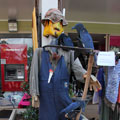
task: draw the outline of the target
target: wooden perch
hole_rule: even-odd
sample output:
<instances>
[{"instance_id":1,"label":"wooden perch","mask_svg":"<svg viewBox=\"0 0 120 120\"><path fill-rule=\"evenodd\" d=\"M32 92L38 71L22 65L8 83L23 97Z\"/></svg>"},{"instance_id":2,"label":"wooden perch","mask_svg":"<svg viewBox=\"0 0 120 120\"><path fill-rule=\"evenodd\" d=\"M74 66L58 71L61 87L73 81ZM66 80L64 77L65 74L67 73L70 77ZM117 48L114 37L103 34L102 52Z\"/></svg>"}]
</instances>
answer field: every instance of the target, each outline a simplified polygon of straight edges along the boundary
<instances>
[{"instance_id":1,"label":"wooden perch","mask_svg":"<svg viewBox=\"0 0 120 120\"><path fill-rule=\"evenodd\" d=\"M87 95L89 85L91 73L92 72L92 68L94 60L94 55L92 53L89 57L88 64L87 75L85 83L84 92L83 93L82 100L85 100ZM77 120L81 119L80 118L80 117L82 110L79 110L81 111L77 114L76 119Z\"/></svg>"}]
</instances>

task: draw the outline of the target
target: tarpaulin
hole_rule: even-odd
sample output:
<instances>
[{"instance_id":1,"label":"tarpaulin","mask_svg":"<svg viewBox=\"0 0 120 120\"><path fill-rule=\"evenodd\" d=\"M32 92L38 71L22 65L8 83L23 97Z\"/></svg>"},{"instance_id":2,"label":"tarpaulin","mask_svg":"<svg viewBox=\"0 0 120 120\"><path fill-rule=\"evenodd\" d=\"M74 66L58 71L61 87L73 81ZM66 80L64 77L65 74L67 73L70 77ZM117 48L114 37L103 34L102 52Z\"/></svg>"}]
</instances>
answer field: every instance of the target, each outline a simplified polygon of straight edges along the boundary
<instances>
[{"instance_id":1,"label":"tarpaulin","mask_svg":"<svg viewBox=\"0 0 120 120\"><path fill-rule=\"evenodd\" d=\"M31 99L30 95L29 95L26 93L25 93L18 105L18 108L23 108L29 106L30 106L30 97Z\"/></svg>"},{"instance_id":2,"label":"tarpaulin","mask_svg":"<svg viewBox=\"0 0 120 120\"><path fill-rule=\"evenodd\" d=\"M110 36L110 46L113 46L120 47L120 36Z\"/></svg>"}]
</instances>

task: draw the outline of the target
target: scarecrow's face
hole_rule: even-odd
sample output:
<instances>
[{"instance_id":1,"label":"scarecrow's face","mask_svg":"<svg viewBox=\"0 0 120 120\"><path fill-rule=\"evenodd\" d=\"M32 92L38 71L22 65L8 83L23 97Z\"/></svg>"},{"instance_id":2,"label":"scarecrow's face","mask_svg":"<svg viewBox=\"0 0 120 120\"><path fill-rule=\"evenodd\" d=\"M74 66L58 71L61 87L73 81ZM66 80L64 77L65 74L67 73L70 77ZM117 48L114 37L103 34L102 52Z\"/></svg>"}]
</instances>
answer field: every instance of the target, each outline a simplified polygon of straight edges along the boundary
<instances>
[{"instance_id":1,"label":"scarecrow's face","mask_svg":"<svg viewBox=\"0 0 120 120\"><path fill-rule=\"evenodd\" d=\"M56 37L58 37L63 31L63 27L61 22L53 23L51 22L53 21L47 20L44 22L44 30L43 34L45 37L49 37L49 35Z\"/></svg>"}]
</instances>

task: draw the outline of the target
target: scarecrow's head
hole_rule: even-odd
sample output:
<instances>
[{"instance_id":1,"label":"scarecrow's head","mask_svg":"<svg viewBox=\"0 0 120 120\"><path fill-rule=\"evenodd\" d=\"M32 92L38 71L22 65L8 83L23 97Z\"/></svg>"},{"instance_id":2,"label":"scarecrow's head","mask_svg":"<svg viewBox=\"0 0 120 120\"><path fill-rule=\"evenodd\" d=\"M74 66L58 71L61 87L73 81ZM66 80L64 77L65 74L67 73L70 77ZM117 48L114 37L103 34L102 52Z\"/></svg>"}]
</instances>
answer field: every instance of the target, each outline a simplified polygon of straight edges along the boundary
<instances>
[{"instance_id":1,"label":"scarecrow's head","mask_svg":"<svg viewBox=\"0 0 120 120\"><path fill-rule=\"evenodd\" d=\"M64 30L63 31L63 26L66 26L67 24L67 23L64 17L61 12L57 9L52 9L48 10L48 11L45 16L43 20L42 18L42 22L44 26L44 30L43 34L45 37L49 37L49 35L56 37L58 37Z\"/></svg>"}]
</instances>

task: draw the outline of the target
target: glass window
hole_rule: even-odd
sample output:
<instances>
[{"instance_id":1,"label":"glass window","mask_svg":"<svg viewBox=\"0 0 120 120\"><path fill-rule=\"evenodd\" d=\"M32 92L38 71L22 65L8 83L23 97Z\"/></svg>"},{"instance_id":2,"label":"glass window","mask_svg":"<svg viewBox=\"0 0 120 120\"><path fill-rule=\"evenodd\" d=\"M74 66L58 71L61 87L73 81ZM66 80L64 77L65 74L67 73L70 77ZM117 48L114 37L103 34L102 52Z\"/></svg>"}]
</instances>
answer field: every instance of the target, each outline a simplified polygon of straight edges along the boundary
<instances>
[{"instance_id":1,"label":"glass window","mask_svg":"<svg viewBox=\"0 0 120 120\"><path fill-rule=\"evenodd\" d=\"M29 49L29 47L32 47L32 38L3 38L5 39L1 39L0 43L3 44L27 44L27 48Z\"/></svg>"},{"instance_id":2,"label":"glass window","mask_svg":"<svg viewBox=\"0 0 120 120\"><path fill-rule=\"evenodd\" d=\"M27 57L28 63L27 61L28 67L27 65L28 73L29 75L30 66L32 58L33 52L32 36L32 34L28 34L24 33L26 34L21 33L17 34L16 33L10 34L2 33L4 34L0 34L0 44L26 44L27 46ZM23 70L25 69L24 66L25 65L17 64L6 64L4 68L5 76L4 74L5 81L23 81L25 78L25 74ZM0 71L0 89L1 91L1 81L2 73L3 71ZM1 70L1 62L0 64L0 70Z\"/></svg>"}]
</instances>

